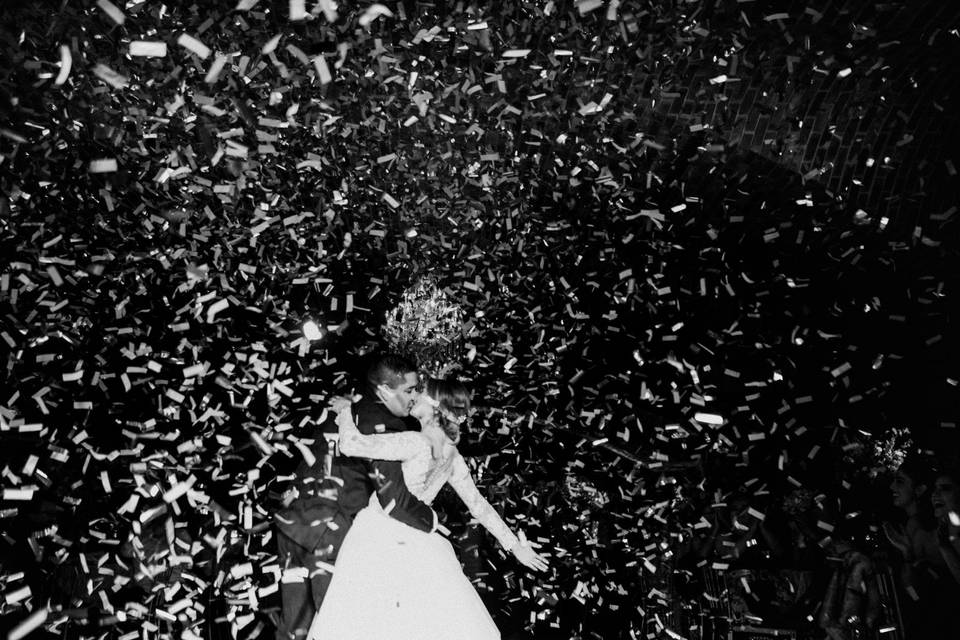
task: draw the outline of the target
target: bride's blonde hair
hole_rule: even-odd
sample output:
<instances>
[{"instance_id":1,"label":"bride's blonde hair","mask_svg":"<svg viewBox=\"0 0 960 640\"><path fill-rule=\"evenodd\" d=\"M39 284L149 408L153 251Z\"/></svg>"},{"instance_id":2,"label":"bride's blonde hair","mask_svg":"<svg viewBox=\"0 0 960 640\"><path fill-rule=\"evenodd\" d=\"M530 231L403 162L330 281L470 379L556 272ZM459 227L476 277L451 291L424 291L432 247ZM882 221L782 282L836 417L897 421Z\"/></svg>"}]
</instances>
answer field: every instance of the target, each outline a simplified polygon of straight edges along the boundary
<instances>
[{"instance_id":1,"label":"bride's blonde hair","mask_svg":"<svg viewBox=\"0 0 960 640\"><path fill-rule=\"evenodd\" d=\"M457 381L430 377L425 380L424 392L439 403L434 412L439 425L450 440L455 443L459 442L461 425L468 419L471 406L471 395L466 386Z\"/></svg>"}]
</instances>

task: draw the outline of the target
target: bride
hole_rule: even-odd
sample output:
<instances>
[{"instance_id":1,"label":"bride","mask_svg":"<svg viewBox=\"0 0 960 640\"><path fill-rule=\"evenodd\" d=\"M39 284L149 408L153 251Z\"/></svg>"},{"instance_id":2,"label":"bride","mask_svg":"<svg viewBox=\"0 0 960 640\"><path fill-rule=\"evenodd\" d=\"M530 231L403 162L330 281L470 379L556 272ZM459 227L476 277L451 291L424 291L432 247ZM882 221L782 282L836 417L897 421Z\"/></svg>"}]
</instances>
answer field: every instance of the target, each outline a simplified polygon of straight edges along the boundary
<instances>
[{"instance_id":1,"label":"bride","mask_svg":"<svg viewBox=\"0 0 960 640\"><path fill-rule=\"evenodd\" d=\"M375 496L357 515L340 550L328 591L307 635L307 639L358 640L436 640L445 638L492 640L501 638L498 630L471 582L467 579L451 544L439 534L422 532L390 518ZM538 571L547 570L546 560L524 539L519 539L478 491L467 466L456 447L460 425L465 421L470 405L469 393L461 383L430 378L410 414L421 422L421 432L362 435L356 428L347 403L335 404L341 453L349 456L402 461L403 477L410 491L427 504L431 503L445 483L449 483L478 521L523 565Z\"/></svg>"}]
</instances>

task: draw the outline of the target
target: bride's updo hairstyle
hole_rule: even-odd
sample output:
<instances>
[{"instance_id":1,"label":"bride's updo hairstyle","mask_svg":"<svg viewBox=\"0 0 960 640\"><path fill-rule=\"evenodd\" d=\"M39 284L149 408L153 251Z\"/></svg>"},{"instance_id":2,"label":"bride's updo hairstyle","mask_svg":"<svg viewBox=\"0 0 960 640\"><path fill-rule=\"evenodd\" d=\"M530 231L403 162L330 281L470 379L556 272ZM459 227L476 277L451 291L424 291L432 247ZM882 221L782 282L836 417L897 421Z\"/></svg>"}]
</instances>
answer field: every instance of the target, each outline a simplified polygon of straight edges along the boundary
<instances>
[{"instance_id":1,"label":"bride's updo hairstyle","mask_svg":"<svg viewBox=\"0 0 960 640\"><path fill-rule=\"evenodd\" d=\"M460 437L460 427L467 420L471 406L471 398L468 389L461 383L454 380L431 378L426 379L424 390L428 395L440 404L436 409L436 416L440 427L452 442L457 443Z\"/></svg>"}]
</instances>

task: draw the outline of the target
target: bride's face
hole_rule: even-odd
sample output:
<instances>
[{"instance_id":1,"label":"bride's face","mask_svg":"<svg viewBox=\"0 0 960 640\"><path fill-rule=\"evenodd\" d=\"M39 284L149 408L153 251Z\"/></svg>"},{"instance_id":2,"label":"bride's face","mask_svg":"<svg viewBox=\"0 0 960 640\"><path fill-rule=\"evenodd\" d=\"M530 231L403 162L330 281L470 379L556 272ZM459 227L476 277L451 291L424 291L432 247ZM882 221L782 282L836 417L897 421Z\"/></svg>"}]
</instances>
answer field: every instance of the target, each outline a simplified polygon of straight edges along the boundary
<instances>
[{"instance_id":1,"label":"bride's face","mask_svg":"<svg viewBox=\"0 0 960 640\"><path fill-rule=\"evenodd\" d=\"M427 393L421 392L410 411L410 415L417 419L422 423L432 417L436 403Z\"/></svg>"}]
</instances>

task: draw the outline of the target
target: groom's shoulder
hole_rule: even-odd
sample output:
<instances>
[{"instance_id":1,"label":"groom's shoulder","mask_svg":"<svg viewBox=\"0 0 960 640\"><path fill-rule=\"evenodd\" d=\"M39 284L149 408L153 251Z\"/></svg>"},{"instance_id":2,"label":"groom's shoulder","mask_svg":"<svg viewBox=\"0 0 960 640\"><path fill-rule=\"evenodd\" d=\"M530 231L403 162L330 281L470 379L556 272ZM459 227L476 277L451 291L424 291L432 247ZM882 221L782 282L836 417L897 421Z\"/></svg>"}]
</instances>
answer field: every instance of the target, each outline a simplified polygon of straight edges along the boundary
<instances>
[{"instance_id":1,"label":"groom's shoulder","mask_svg":"<svg viewBox=\"0 0 960 640\"><path fill-rule=\"evenodd\" d=\"M363 395L354 405L353 410L360 431L366 433L375 433L387 431L400 431L405 429L403 420L394 415L381 403L369 395Z\"/></svg>"},{"instance_id":2,"label":"groom's shoulder","mask_svg":"<svg viewBox=\"0 0 960 640\"><path fill-rule=\"evenodd\" d=\"M365 394L356 399L352 407L353 413L359 418L371 417L389 413L381 403L376 401L376 398L368 394Z\"/></svg>"}]
</instances>

